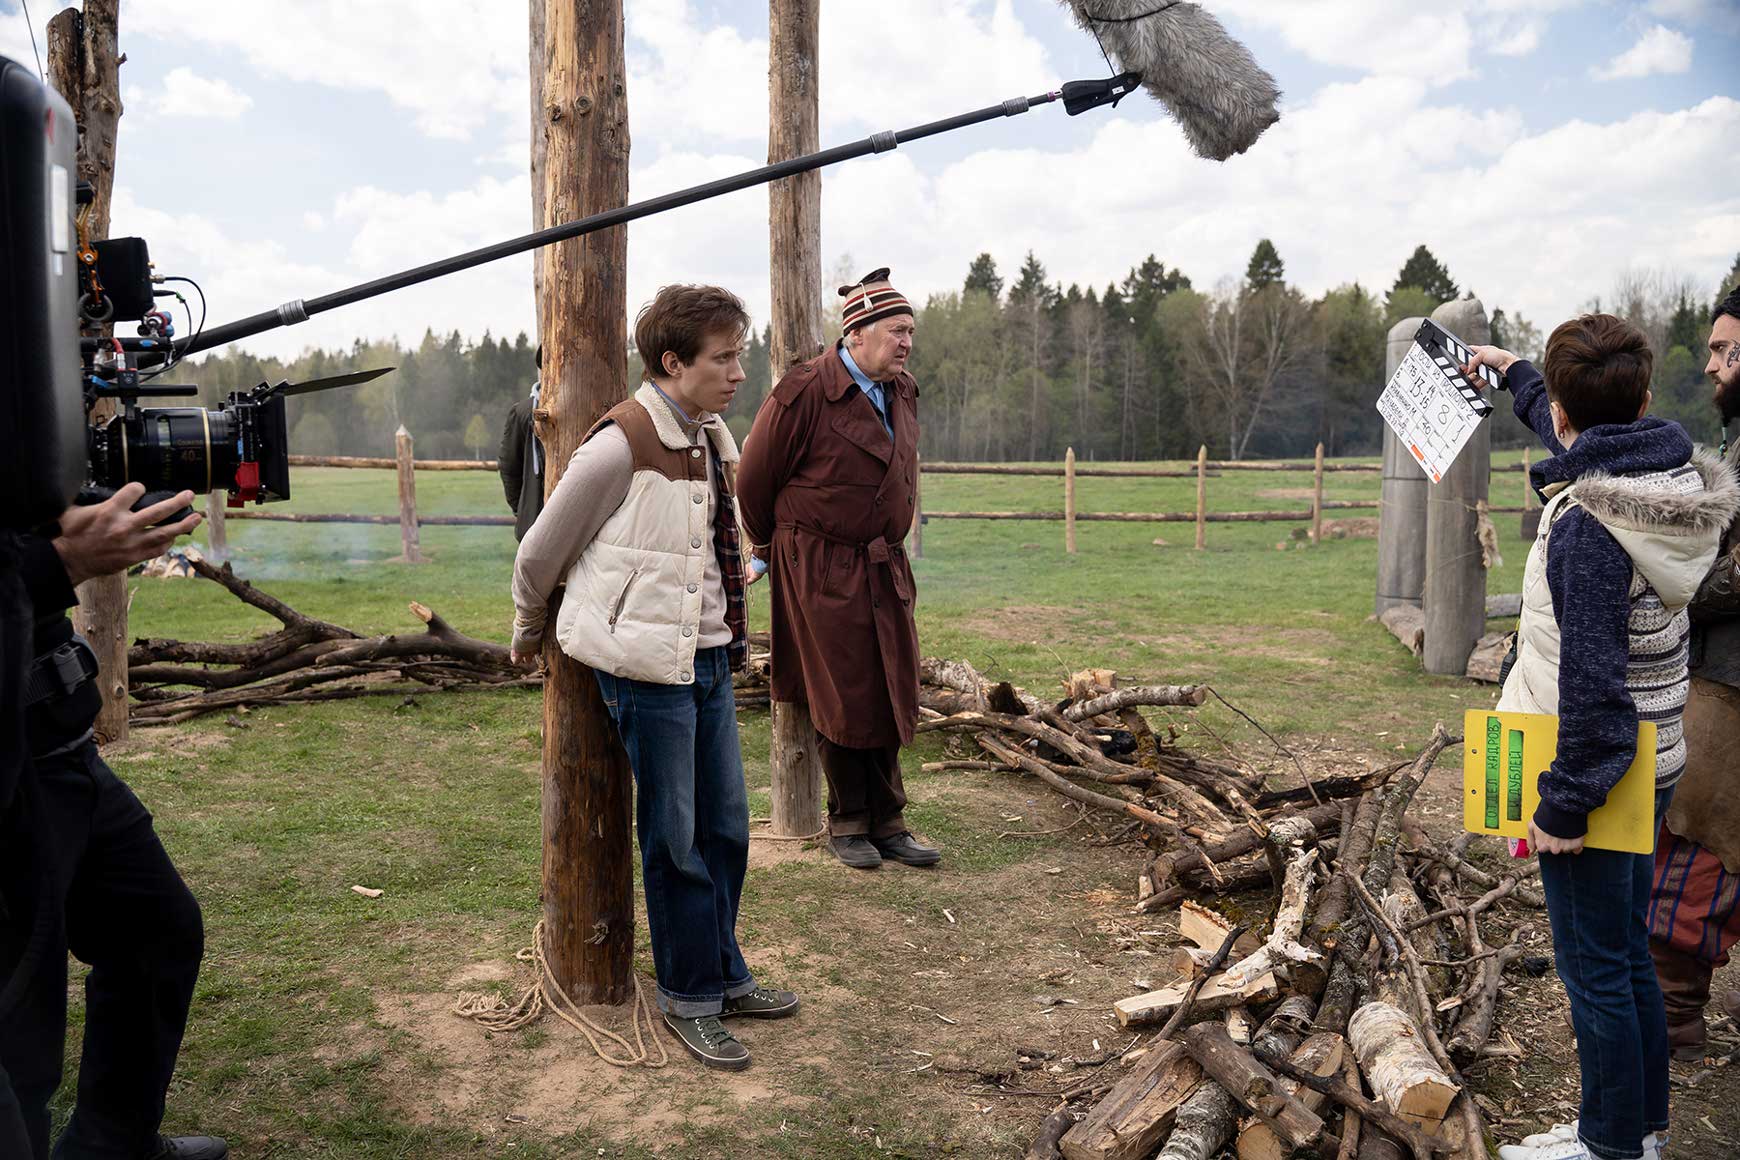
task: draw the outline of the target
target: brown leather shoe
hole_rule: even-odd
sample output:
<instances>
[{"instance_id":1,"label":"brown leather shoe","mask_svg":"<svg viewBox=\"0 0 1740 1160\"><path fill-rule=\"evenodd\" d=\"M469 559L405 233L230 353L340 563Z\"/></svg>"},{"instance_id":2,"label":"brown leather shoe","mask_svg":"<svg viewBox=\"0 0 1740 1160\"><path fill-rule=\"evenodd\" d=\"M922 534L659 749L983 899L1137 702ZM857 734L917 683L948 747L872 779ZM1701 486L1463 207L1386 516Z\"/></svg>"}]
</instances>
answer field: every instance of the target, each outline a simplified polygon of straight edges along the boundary
<instances>
[{"instance_id":1,"label":"brown leather shoe","mask_svg":"<svg viewBox=\"0 0 1740 1160\"><path fill-rule=\"evenodd\" d=\"M1693 1061L1704 1058L1707 1034L1704 1011L1710 997L1712 966L1653 938L1649 943L1663 997L1672 1058L1682 1061Z\"/></svg>"}]
</instances>

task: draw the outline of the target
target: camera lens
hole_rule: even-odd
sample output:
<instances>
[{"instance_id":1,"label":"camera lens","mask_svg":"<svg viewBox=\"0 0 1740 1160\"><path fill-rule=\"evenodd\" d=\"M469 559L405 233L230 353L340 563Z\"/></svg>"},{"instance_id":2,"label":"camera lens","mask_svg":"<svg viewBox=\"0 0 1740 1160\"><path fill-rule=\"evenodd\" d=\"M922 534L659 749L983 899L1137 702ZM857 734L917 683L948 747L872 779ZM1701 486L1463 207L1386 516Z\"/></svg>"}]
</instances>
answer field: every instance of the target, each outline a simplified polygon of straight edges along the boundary
<instances>
[{"instance_id":1,"label":"camera lens","mask_svg":"<svg viewBox=\"0 0 1740 1160\"><path fill-rule=\"evenodd\" d=\"M227 409L186 408L144 408L112 420L104 428L93 430L91 454L94 482L115 489L130 481L142 483L149 492L190 490L202 494L234 483L239 444L234 413Z\"/></svg>"}]
</instances>

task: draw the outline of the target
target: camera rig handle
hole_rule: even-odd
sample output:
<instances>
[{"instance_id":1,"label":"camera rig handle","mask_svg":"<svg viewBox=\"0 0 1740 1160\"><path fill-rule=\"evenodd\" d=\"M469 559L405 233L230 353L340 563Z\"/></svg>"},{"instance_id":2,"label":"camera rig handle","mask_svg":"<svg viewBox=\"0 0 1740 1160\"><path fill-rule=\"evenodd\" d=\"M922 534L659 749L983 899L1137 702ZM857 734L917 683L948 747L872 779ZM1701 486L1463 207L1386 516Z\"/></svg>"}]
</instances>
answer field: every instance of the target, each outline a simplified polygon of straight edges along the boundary
<instances>
[{"instance_id":1,"label":"camera rig handle","mask_svg":"<svg viewBox=\"0 0 1740 1160\"><path fill-rule=\"evenodd\" d=\"M1068 82L1063 88L1031 97L1016 97L977 110L906 129L880 132L859 140L592 215L304 301L299 300L174 341L178 353L189 354L304 321L314 315L514 255L691 204L869 154L890 151L906 143L999 118L1017 116L1038 105L1064 100L1070 116L1119 100L1138 84L1142 74L1132 72L1102 80Z\"/></svg>"}]
</instances>

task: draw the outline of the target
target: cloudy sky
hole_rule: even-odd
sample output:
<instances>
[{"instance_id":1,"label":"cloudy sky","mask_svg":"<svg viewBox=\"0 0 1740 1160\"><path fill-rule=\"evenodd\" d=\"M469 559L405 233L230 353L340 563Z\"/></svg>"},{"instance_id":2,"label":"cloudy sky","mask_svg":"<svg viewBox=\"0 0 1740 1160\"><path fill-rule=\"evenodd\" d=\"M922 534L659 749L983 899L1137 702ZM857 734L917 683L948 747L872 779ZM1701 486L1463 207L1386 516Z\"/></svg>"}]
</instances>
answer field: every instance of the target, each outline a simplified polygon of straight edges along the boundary
<instances>
[{"instance_id":1,"label":"cloudy sky","mask_svg":"<svg viewBox=\"0 0 1740 1160\"><path fill-rule=\"evenodd\" d=\"M1247 154L1223 164L1195 159L1161 108L1145 98L1071 119L1056 105L825 171L823 205L825 264L890 265L909 296L955 289L974 254L989 250L1008 274L1032 248L1057 280L1104 285L1150 251L1205 286L1240 272L1259 237L1273 238L1294 281L1313 294L1349 280L1385 290L1409 252L1422 241L1487 301L1549 327L1634 268L1685 274L1712 292L1740 247L1740 0L1437 0L1217 0L1209 4L1285 90L1283 119ZM529 231L527 23L521 0L159 0L122 6L123 96L113 233L146 235L159 270L200 280L215 323ZM822 15L822 144L945 116L1106 71L1096 48L1054 0L829 0ZM655 195L761 164L766 150L766 6L758 0L626 0L633 199ZM263 354L393 335L413 343L425 330L510 334L531 327L530 261L522 257L327 315L247 342ZM664 281L717 281L740 291L759 320L768 313L766 191L757 188L630 226L630 312ZM19 0L0 0L0 53L31 62L29 27ZM38 43L58 1L30 0Z\"/></svg>"}]
</instances>

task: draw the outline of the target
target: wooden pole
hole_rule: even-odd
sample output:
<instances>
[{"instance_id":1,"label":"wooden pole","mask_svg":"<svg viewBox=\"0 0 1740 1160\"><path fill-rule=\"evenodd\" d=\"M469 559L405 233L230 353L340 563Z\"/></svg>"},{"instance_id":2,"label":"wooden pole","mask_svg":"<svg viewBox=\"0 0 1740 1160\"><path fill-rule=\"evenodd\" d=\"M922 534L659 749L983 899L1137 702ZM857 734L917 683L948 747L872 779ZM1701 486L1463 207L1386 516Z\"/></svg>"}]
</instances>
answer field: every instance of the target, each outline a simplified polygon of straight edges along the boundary
<instances>
[{"instance_id":1,"label":"wooden pole","mask_svg":"<svg viewBox=\"0 0 1740 1160\"><path fill-rule=\"evenodd\" d=\"M406 563L419 563L424 561L420 551L420 532L416 507L413 456L413 438L402 423L395 433L396 466L402 551L399 561Z\"/></svg>"},{"instance_id":2,"label":"wooden pole","mask_svg":"<svg viewBox=\"0 0 1740 1160\"><path fill-rule=\"evenodd\" d=\"M226 518L226 492L219 488L209 493L205 509L207 533L207 558L215 564L221 564L228 556Z\"/></svg>"},{"instance_id":3,"label":"wooden pole","mask_svg":"<svg viewBox=\"0 0 1740 1160\"><path fill-rule=\"evenodd\" d=\"M1206 445L1200 445L1197 459L1196 476L1197 481L1195 547L1198 551L1205 548L1206 485L1207 453Z\"/></svg>"},{"instance_id":4,"label":"wooden pole","mask_svg":"<svg viewBox=\"0 0 1740 1160\"><path fill-rule=\"evenodd\" d=\"M1485 630L1486 571L1478 540L1479 520L1476 505L1488 499L1490 483L1490 423L1481 423L1439 481L1428 488L1422 605L1425 616L1424 667L1430 674L1464 676L1470 654ZM1433 319L1470 345L1488 343L1490 331L1486 312L1478 299L1461 299L1445 303L1433 312Z\"/></svg>"},{"instance_id":5,"label":"wooden pole","mask_svg":"<svg viewBox=\"0 0 1740 1160\"><path fill-rule=\"evenodd\" d=\"M1384 428L1375 607L1377 615L1398 604L1421 605L1425 562L1426 474L1408 450L1385 423ZM1393 375L1409 348L1422 319L1415 317L1399 321L1389 331L1386 342L1386 380Z\"/></svg>"},{"instance_id":6,"label":"wooden pole","mask_svg":"<svg viewBox=\"0 0 1740 1160\"><path fill-rule=\"evenodd\" d=\"M1520 518L1520 533L1522 540L1533 541L1538 533L1541 516L1541 512L1536 503L1536 498L1529 474L1531 449L1525 444L1522 455L1522 487L1523 491L1522 514Z\"/></svg>"},{"instance_id":7,"label":"wooden pole","mask_svg":"<svg viewBox=\"0 0 1740 1160\"><path fill-rule=\"evenodd\" d=\"M769 184L770 233L771 363L776 379L792 366L819 353L823 345L820 215L821 175L814 171ZM821 0L771 0L769 7L769 163L780 161L819 149L819 24ZM772 733L770 760L772 831L789 837L814 833L822 823L821 767L813 726L806 704L775 702L771 705Z\"/></svg>"},{"instance_id":8,"label":"wooden pole","mask_svg":"<svg viewBox=\"0 0 1740 1160\"><path fill-rule=\"evenodd\" d=\"M922 497L922 486L923 470L922 465L915 451L914 504L913 522L911 536L911 554L914 559L923 559L923 552L922 532L924 519Z\"/></svg>"},{"instance_id":9,"label":"wooden pole","mask_svg":"<svg viewBox=\"0 0 1740 1160\"><path fill-rule=\"evenodd\" d=\"M1315 459L1313 501L1312 508L1312 530L1311 537L1313 543L1320 543L1322 538L1322 523L1324 476L1324 444L1320 442L1316 445Z\"/></svg>"},{"instance_id":10,"label":"wooden pole","mask_svg":"<svg viewBox=\"0 0 1740 1160\"><path fill-rule=\"evenodd\" d=\"M553 224L546 216L545 166L547 147L545 125L549 114L544 101L545 67L547 50L545 0L529 0L529 48L530 180L532 206L531 218L534 230L546 228ZM541 301L547 258L547 246L532 250L534 307ZM541 322L541 312L534 321L534 330ZM542 342L542 331L535 334L535 342Z\"/></svg>"},{"instance_id":11,"label":"wooden pole","mask_svg":"<svg viewBox=\"0 0 1740 1160\"><path fill-rule=\"evenodd\" d=\"M88 219L88 239L93 242L108 238L118 123L123 110L119 94L118 0L86 0L83 11L65 8L50 20L47 28L49 82L69 102L78 124L77 179L90 182L95 192ZM94 727L99 744L125 741L128 736L128 596L124 572L88 579L76 589L79 603L73 612L74 627L87 639L98 658L103 703ZM93 423L104 423L115 414L114 400L99 400L89 415ZM86 330L91 337L109 334L107 327Z\"/></svg>"},{"instance_id":12,"label":"wooden pole","mask_svg":"<svg viewBox=\"0 0 1740 1160\"><path fill-rule=\"evenodd\" d=\"M1066 553L1077 554L1075 453L1072 446L1066 450L1064 465L1064 507L1065 539Z\"/></svg>"},{"instance_id":13,"label":"wooden pole","mask_svg":"<svg viewBox=\"0 0 1740 1160\"><path fill-rule=\"evenodd\" d=\"M591 671L562 652L550 634L545 644L542 901L547 961L554 981L579 1004L621 1004L632 998L634 930L630 772ZM621 0L531 0L543 6L545 47L539 132L545 140L544 190L546 219L567 221L627 203L629 134ZM626 394L626 231L618 227L547 247L537 311L545 348L538 430L547 454L546 497L592 423Z\"/></svg>"}]
</instances>

